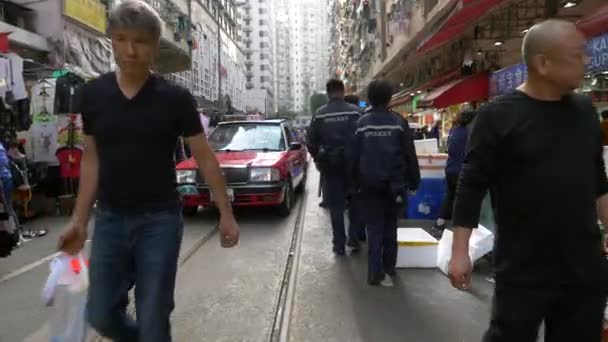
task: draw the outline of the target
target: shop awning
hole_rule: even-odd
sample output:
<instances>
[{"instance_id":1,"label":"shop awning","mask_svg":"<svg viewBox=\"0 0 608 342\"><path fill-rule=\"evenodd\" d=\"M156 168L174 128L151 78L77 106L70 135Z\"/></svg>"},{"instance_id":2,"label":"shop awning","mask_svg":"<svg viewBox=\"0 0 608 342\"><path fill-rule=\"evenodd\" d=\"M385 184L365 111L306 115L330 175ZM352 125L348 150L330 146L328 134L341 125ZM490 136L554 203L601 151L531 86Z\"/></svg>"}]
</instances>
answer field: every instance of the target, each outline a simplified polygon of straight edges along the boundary
<instances>
[{"instance_id":1,"label":"shop awning","mask_svg":"<svg viewBox=\"0 0 608 342\"><path fill-rule=\"evenodd\" d=\"M456 9L439 29L424 40L417 50L417 53L421 54L427 52L453 40L463 34L471 25L479 20L482 16L486 14L497 6L508 0L459 0L459 4Z\"/></svg>"},{"instance_id":2,"label":"shop awning","mask_svg":"<svg viewBox=\"0 0 608 342\"><path fill-rule=\"evenodd\" d=\"M389 107L395 107L401 105L410 101L414 98L411 94L411 91L404 91L393 95Z\"/></svg>"},{"instance_id":3,"label":"shop awning","mask_svg":"<svg viewBox=\"0 0 608 342\"><path fill-rule=\"evenodd\" d=\"M605 32L608 32L608 4L601 7L590 15L584 18L577 22L577 27L585 33L589 37L593 37Z\"/></svg>"},{"instance_id":4,"label":"shop awning","mask_svg":"<svg viewBox=\"0 0 608 342\"><path fill-rule=\"evenodd\" d=\"M419 100L417 108L445 108L449 106L467 102L478 101L487 98L489 93L489 80L487 72L456 80L448 83L430 92L423 98Z\"/></svg>"}]
</instances>

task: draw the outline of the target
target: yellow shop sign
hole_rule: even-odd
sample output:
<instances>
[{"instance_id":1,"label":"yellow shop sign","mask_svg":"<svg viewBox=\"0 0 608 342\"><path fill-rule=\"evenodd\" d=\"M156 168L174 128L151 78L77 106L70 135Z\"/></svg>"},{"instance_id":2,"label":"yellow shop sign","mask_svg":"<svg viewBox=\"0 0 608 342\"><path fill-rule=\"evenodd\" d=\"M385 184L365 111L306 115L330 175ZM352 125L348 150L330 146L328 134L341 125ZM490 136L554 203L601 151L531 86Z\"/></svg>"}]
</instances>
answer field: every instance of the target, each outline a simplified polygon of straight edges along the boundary
<instances>
[{"instance_id":1,"label":"yellow shop sign","mask_svg":"<svg viewBox=\"0 0 608 342\"><path fill-rule=\"evenodd\" d=\"M106 7L97 0L64 0L64 15L102 33L106 34Z\"/></svg>"}]
</instances>

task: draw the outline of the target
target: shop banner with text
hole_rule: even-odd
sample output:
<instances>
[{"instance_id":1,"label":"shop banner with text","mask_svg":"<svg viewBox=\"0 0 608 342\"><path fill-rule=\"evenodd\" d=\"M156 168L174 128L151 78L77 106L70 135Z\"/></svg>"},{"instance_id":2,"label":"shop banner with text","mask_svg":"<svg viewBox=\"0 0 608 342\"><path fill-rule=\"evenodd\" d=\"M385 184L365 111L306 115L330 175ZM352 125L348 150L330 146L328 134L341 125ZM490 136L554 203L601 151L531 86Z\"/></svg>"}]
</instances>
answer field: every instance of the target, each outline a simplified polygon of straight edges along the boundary
<instances>
[{"instance_id":1,"label":"shop banner with text","mask_svg":"<svg viewBox=\"0 0 608 342\"><path fill-rule=\"evenodd\" d=\"M499 70L493 73L490 78L490 96L495 96L504 94L518 87L527 77L527 67L522 63ZM608 33L590 39L587 44L587 53L590 58L590 62L586 67L586 73L595 73L608 71Z\"/></svg>"},{"instance_id":2,"label":"shop banner with text","mask_svg":"<svg viewBox=\"0 0 608 342\"><path fill-rule=\"evenodd\" d=\"M65 0L64 7L64 15L72 19L77 21L86 26L104 34L106 33L106 7L98 0Z\"/></svg>"}]
</instances>

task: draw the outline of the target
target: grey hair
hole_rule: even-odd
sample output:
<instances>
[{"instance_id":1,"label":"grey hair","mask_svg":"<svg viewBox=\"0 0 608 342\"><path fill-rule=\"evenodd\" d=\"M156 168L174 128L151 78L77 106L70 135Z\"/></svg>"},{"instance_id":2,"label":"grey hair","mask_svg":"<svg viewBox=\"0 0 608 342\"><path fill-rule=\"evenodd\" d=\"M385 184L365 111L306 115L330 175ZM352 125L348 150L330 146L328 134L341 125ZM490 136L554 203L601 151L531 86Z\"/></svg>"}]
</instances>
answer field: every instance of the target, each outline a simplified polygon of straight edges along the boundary
<instances>
[{"instance_id":1,"label":"grey hair","mask_svg":"<svg viewBox=\"0 0 608 342\"><path fill-rule=\"evenodd\" d=\"M576 26L572 23L564 20L550 19L532 26L524 37L522 45L522 58L528 67L532 66L532 61L534 57L545 52L549 46L562 39L561 33L567 30L576 29Z\"/></svg>"},{"instance_id":2,"label":"grey hair","mask_svg":"<svg viewBox=\"0 0 608 342\"><path fill-rule=\"evenodd\" d=\"M151 33L156 40L159 41L162 33L162 21L158 13L148 4L141 0L123 0L111 9L108 18L107 34L111 34L113 30L122 28L142 30Z\"/></svg>"}]
</instances>

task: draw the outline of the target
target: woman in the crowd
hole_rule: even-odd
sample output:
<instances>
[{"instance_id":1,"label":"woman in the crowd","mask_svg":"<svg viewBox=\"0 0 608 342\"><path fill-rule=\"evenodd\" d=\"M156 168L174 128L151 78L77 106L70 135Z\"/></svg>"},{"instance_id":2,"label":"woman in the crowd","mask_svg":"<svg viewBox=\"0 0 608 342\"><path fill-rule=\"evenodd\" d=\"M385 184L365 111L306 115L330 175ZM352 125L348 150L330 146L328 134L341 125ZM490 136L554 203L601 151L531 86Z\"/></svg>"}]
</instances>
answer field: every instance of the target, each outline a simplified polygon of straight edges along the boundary
<instances>
[{"instance_id":1,"label":"woman in the crowd","mask_svg":"<svg viewBox=\"0 0 608 342\"><path fill-rule=\"evenodd\" d=\"M459 175L461 169L465 158L465 152L468 135L468 127L475 117L475 111L463 111L457 120L455 125L451 130L448 139L448 158L445 170L447 186L446 196L445 196L440 215L438 219L432 228L432 234L438 237L441 236L446 226L446 221L451 219L455 193Z\"/></svg>"}]
</instances>

